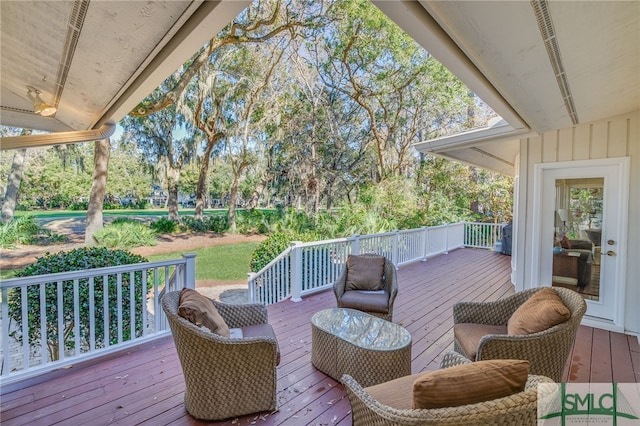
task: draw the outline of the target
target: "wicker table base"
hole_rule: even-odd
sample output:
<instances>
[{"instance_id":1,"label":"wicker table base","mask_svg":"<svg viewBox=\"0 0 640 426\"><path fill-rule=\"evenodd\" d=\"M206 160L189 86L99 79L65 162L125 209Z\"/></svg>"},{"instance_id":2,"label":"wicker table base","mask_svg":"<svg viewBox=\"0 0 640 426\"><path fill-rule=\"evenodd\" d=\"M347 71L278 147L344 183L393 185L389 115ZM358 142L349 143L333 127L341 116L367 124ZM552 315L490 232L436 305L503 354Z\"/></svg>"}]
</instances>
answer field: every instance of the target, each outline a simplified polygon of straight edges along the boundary
<instances>
[{"instance_id":1,"label":"wicker table base","mask_svg":"<svg viewBox=\"0 0 640 426\"><path fill-rule=\"evenodd\" d=\"M408 331L401 326L353 309L336 308L317 312L312 319L312 364L318 369L338 381L344 373L351 375L357 382L366 387L411 374L411 337Z\"/></svg>"}]
</instances>

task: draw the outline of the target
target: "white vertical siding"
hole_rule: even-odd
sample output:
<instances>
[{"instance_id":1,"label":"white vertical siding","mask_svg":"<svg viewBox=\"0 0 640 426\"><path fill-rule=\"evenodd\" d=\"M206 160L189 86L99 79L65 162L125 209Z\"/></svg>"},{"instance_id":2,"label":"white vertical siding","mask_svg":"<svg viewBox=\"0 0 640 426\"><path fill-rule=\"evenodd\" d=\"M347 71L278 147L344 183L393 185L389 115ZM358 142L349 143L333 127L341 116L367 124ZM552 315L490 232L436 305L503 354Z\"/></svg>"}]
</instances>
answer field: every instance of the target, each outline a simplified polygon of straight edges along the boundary
<instances>
[{"instance_id":1,"label":"white vertical siding","mask_svg":"<svg viewBox=\"0 0 640 426\"><path fill-rule=\"evenodd\" d=\"M516 242L515 275L516 289L534 287L539 284L530 282L531 267L525 259L530 259L530 247L526 241L532 241L532 221L531 213L534 203L534 164L543 163L623 157L631 157L631 170L629 194L628 253L627 252L625 327L628 332L640 333L640 317L637 306L640 301L640 285L637 278L640 273L640 110L636 112L592 123L581 124L573 127L546 132L539 136L521 140L518 186L519 193L516 215L520 230L524 232Z\"/></svg>"}]
</instances>

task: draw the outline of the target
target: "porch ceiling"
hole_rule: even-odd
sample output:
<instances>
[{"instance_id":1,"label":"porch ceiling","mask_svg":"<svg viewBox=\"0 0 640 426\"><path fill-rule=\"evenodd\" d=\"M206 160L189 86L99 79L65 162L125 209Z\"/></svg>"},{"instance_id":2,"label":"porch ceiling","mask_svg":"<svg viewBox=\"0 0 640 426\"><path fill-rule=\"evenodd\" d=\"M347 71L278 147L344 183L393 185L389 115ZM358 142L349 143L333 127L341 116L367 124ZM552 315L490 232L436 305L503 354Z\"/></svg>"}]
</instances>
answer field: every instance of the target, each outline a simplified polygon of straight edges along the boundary
<instances>
[{"instance_id":1,"label":"porch ceiling","mask_svg":"<svg viewBox=\"0 0 640 426\"><path fill-rule=\"evenodd\" d=\"M249 1L80 1L0 1L1 24L0 29L1 59L0 124L51 131L87 130L97 128L106 123L115 123L128 113L146 96L248 5ZM33 114L33 105L28 95L27 86L31 86L40 91L44 101L58 107L56 115L50 119Z\"/></svg>"}]
</instances>

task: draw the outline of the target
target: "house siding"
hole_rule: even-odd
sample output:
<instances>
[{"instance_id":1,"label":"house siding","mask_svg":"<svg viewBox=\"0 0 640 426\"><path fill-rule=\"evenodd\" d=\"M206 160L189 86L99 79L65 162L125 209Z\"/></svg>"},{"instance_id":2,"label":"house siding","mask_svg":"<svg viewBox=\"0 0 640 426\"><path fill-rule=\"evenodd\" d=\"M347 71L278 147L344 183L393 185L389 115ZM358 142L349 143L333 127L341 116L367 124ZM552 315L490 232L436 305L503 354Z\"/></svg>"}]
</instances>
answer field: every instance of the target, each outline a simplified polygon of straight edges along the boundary
<instances>
[{"instance_id":1,"label":"house siding","mask_svg":"<svg viewBox=\"0 0 640 426\"><path fill-rule=\"evenodd\" d=\"M546 132L538 136L520 140L520 154L517 169L517 195L514 200L517 229L522 230L515 235L523 235L514 244L514 271L513 278L516 289L536 287L540 284L531 282L533 265L530 264L531 253L534 248L526 242L534 241L533 216L527 212L533 212L534 200L534 168L536 164L545 163L625 157L630 157L630 185L629 189L627 251L626 268L624 329L627 333L640 334L640 313L638 309L640 300L640 110L632 113L604 120Z\"/></svg>"}]
</instances>

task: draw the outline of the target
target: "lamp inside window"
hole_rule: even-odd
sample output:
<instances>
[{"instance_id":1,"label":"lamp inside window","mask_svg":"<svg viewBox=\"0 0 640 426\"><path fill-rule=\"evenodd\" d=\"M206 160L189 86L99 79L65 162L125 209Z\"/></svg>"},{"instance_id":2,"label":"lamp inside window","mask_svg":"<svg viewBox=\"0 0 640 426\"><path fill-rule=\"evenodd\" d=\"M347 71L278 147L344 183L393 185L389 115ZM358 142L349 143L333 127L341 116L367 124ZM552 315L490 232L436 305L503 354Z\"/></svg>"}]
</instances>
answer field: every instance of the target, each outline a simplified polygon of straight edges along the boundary
<instances>
[{"instance_id":1,"label":"lamp inside window","mask_svg":"<svg viewBox=\"0 0 640 426\"><path fill-rule=\"evenodd\" d=\"M558 209L557 212L561 225L560 225L558 230L561 237L563 237L567 234L568 230L569 230L567 225L568 217L568 211L565 209Z\"/></svg>"}]
</instances>

